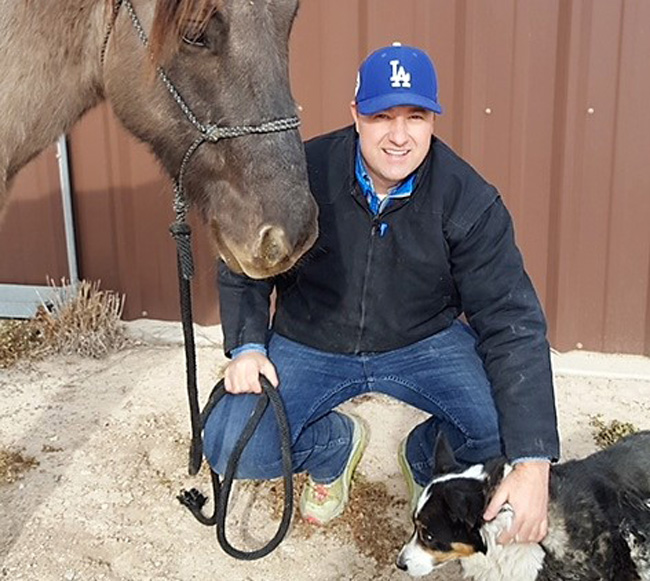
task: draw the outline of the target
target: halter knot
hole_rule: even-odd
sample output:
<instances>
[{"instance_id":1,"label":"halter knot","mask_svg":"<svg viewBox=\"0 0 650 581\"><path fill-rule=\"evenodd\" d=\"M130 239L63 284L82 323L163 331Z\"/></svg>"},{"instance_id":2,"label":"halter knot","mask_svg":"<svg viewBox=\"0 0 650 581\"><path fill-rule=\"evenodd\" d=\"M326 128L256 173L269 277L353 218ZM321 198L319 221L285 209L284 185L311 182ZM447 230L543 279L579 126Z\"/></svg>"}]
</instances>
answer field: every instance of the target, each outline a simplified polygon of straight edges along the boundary
<instances>
[{"instance_id":1,"label":"halter knot","mask_svg":"<svg viewBox=\"0 0 650 581\"><path fill-rule=\"evenodd\" d=\"M227 126L221 126L214 124L207 125L202 132L206 141L214 143L222 139L238 137L251 134L260 134L285 131L289 130L296 129L300 126L300 120L296 115L291 117L283 118L264 122L257 125Z\"/></svg>"}]
</instances>

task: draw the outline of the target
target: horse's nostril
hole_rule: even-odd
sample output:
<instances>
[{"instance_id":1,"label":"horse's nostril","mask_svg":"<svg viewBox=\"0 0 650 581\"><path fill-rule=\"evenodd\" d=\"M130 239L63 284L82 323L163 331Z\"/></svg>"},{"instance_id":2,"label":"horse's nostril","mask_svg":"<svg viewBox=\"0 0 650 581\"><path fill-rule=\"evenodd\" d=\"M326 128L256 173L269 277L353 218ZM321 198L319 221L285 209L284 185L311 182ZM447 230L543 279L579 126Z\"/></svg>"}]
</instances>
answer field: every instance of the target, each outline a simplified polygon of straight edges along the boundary
<instances>
[{"instance_id":1,"label":"horse's nostril","mask_svg":"<svg viewBox=\"0 0 650 581\"><path fill-rule=\"evenodd\" d=\"M255 253L255 257L264 263L265 266L271 267L280 263L287 259L291 252L283 229L276 226L265 225L259 231L257 251Z\"/></svg>"}]
</instances>

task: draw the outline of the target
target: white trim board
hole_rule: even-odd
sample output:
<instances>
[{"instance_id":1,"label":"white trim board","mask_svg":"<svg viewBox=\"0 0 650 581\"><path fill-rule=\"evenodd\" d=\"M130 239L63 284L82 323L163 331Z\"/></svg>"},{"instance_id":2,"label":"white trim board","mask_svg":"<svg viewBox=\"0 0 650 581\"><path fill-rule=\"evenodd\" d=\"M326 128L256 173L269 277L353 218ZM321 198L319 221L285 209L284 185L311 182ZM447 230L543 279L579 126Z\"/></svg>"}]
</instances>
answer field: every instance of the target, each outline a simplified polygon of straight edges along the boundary
<instances>
[{"instance_id":1,"label":"white trim board","mask_svg":"<svg viewBox=\"0 0 650 581\"><path fill-rule=\"evenodd\" d=\"M30 318L34 316L38 307L44 304L46 305L53 302L59 289L47 286L0 284L0 317L15 318Z\"/></svg>"},{"instance_id":2,"label":"white trim board","mask_svg":"<svg viewBox=\"0 0 650 581\"><path fill-rule=\"evenodd\" d=\"M40 286L17 284L6 284L0 283L0 317L9 318L30 318L34 316L38 307L44 303L51 302L56 290L49 286ZM59 172L65 233L66 253L68 265L68 279L73 284L78 281L78 271L74 220L72 206L72 198L69 168L68 148L65 135L61 135L57 142L57 156Z\"/></svg>"}]
</instances>

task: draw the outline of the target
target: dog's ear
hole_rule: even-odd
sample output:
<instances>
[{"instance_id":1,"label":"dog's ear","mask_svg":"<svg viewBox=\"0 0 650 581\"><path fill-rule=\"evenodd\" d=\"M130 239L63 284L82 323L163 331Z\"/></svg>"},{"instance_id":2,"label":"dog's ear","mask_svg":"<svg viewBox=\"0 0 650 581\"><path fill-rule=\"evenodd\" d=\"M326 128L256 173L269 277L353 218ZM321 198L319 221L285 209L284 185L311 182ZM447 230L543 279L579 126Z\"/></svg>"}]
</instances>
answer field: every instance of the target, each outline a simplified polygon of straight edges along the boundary
<instances>
[{"instance_id":1,"label":"dog's ear","mask_svg":"<svg viewBox=\"0 0 650 581\"><path fill-rule=\"evenodd\" d=\"M491 496L491 492L501 483L504 475L504 469L506 462L505 458L499 457L488 461L485 466L485 470L488 476L486 480L488 496Z\"/></svg>"},{"instance_id":2,"label":"dog's ear","mask_svg":"<svg viewBox=\"0 0 650 581\"><path fill-rule=\"evenodd\" d=\"M470 530L482 524L482 520L484 509L484 502L482 497L474 492L465 490L462 486L454 486L444 488L444 497L449 509L449 514L454 521L464 524Z\"/></svg>"},{"instance_id":3,"label":"dog's ear","mask_svg":"<svg viewBox=\"0 0 650 581\"><path fill-rule=\"evenodd\" d=\"M439 475L453 472L458 470L460 467L455 458L453 450L450 445L446 436L441 429L437 434L434 451L434 471L435 475Z\"/></svg>"}]
</instances>

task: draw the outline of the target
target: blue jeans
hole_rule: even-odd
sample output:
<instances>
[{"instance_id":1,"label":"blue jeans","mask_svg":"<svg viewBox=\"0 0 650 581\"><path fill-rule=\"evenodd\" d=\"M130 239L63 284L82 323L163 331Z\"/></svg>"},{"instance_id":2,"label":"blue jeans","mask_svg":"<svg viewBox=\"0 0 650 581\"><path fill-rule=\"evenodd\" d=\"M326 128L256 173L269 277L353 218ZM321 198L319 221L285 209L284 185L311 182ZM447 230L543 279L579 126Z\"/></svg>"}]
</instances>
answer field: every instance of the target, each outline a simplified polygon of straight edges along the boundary
<instances>
[{"instance_id":1,"label":"blue jeans","mask_svg":"<svg viewBox=\"0 0 650 581\"><path fill-rule=\"evenodd\" d=\"M489 381L475 347L476 337L467 325L456 320L449 328L416 343L393 351L355 355L328 353L297 343L275 334L269 342L269 357L276 367L280 381L279 390L286 408L291 433L293 468L295 473L307 471L316 482L329 483L342 474L351 450L352 440L352 423L348 417L333 410L338 405L360 394L375 392L386 394L431 414L430 418L413 428L408 437L406 455L417 482L423 486L430 480L433 470L433 448L438 430L444 430L459 460L470 464L501 454L497 415ZM256 403L256 394L225 395L209 417L204 429L204 448L207 459L216 472L223 474L230 454ZM236 474L236 478L267 479L279 477L282 473L280 439L273 412L270 405L243 454Z\"/></svg>"}]
</instances>

